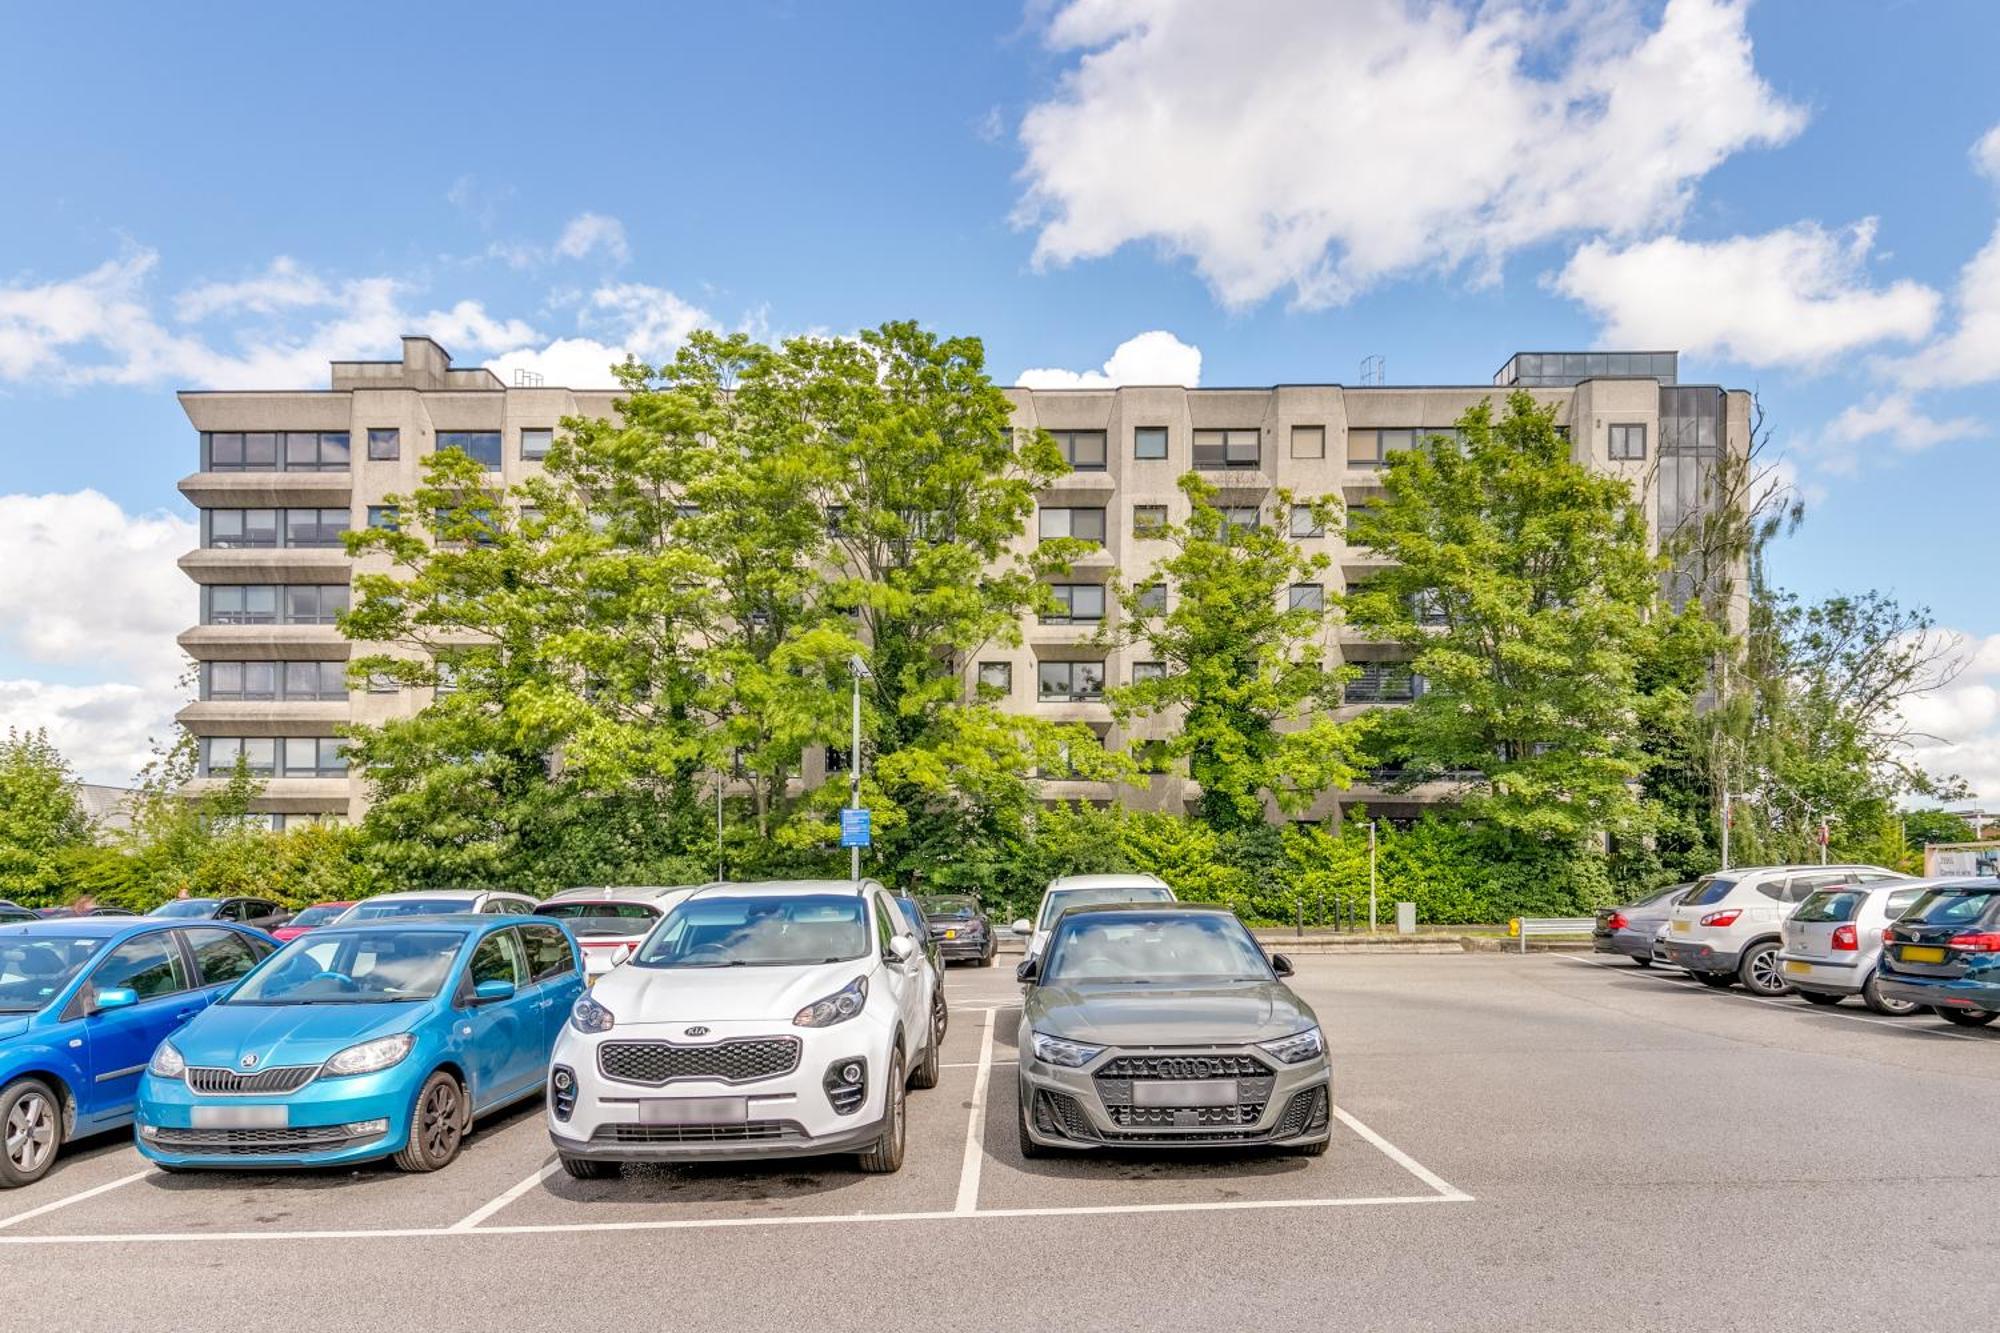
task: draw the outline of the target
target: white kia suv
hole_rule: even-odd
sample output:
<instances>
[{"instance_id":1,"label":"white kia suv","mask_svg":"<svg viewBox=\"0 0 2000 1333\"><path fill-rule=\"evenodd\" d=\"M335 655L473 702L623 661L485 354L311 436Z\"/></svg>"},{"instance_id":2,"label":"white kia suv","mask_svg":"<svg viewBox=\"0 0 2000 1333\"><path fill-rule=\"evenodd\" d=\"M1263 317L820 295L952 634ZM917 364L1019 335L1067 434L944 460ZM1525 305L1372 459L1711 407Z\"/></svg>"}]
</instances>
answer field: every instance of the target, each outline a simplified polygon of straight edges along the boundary
<instances>
[{"instance_id":1,"label":"white kia suv","mask_svg":"<svg viewBox=\"0 0 2000 1333\"><path fill-rule=\"evenodd\" d=\"M1663 945L1670 961L1708 985L1723 988L1739 982L1759 996L1781 996L1793 989L1781 962L1781 927L1803 901L1820 888L1908 879L1897 873L1874 865L1738 867L1704 876L1673 904Z\"/></svg>"},{"instance_id":2,"label":"white kia suv","mask_svg":"<svg viewBox=\"0 0 2000 1333\"><path fill-rule=\"evenodd\" d=\"M563 1169L580 1180L610 1176L627 1161L746 1159L858 1152L862 1170L893 1173L902 1165L905 1134L905 1087L935 1087L940 1071L931 992L935 976L908 924L879 882L867 880L713 884L697 889L672 908L629 961L605 974L575 1006L555 1043L547 1101L548 1126Z\"/></svg>"}]
</instances>

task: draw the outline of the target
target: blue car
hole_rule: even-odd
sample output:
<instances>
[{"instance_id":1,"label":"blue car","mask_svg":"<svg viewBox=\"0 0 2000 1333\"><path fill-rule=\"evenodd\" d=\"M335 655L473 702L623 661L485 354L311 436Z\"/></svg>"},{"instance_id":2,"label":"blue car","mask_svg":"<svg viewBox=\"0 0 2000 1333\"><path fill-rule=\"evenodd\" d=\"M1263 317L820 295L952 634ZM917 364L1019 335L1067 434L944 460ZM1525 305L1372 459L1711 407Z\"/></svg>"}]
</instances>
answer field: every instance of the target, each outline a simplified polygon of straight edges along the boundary
<instances>
[{"instance_id":1,"label":"blue car","mask_svg":"<svg viewBox=\"0 0 2000 1333\"><path fill-rule=\"evenodd\" d=\"M129 917L70 917L0 925L0 1165L0 1188L27 1185L47 1174L64 1142L122 1127L131 1122L141 1074L158 1044L277 950L275 940L242 926L211 922L185 923Z\"/></svg>"},{"instance_id":2,"label":"blue car","mask_svg":"<svg viewBox=\"0 0 2000 1333\"><path fill-rule=\"evenodd\" d=\"M584 986L576 942L560 924L529 917L461 914L384 919L326 926L298 938L154 1053L139 1086L136 1141L141 1154L168 1169L320 1166L391 1157L406 1171L434 1171L454 1160L475 1116L541 1092L554 1040Z\"/></svg>"}]
</instances>

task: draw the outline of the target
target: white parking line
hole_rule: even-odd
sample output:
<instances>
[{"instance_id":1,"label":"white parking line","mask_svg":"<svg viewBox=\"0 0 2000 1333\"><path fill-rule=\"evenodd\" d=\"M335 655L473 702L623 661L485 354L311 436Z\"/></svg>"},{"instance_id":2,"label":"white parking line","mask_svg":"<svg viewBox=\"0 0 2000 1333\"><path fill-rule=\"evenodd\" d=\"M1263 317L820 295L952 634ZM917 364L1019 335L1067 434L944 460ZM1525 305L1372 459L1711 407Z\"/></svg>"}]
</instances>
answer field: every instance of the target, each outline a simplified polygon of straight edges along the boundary
<instances>
[{"instance_id":1,"label":"white parking line","mask_svg":"<svg viewBox=\"0 0 2000 1333\"><path fill-rule=\"evenodd\" d=\"M98 1196L132 1183L152 1174L149 1170L141 1170L131 1174L31 1209L0 1219L0 1228L6 1228Z\"/></svg>"},{"instance_id":2,"label":"white parking line","mask_svg":"<svg viewBox=\"0 0 2000 1333\"><path fill-rule=\"evenodd\" d=\"M560 1160L552 1159L537 1171L502 1194L452 1225L449 1230L457 1232L470 1230L500 1211L542 1183L560 1168Z\"/></svg>"},{"instance_id":3,"label":"white parking line","mask_svg":"<svg viewBox=\"0 0 2000 1333\"><path fill-rule=\"evenodd\" d=\"M1472 1197L1448 1183L1391 1143L1339 1106L1334 1106L1332 1110L1335 1117L1368 1143L1436 1192L1440 1198L1452 1201L1472 1201Z\"/></svg>"},{"instance_id":4,"label":"white parking line","mask_svg":"<svg viewBox=\"0 0 2000 1333\"><path fill-rule=\"evenodd\" d=\"M983 1157L983 1128L996 1025L994 1011L989 1010L983 1028L980 1058L968 1115L967 1134L963 1152L961 1174L954 1212L961 1216L975 1212Z\"/></svg>"},{"instance_id":5,"label":"white parking line","mask_svg":"<svg viewBox=\"0 0 2000 1333\"><path fill-rule=\"evenodd\" d=\"M1902 1019L1859 1014L1825 1005L1816 1011L1830 1017L1891 1028L1904 1033L1977 1042L1991 1042L1993 1038L1921 1025L1922 1015L1914 1014ZM1649 975L1658 980L1671 982L1678 979L1671 974L1649 969L1627 968L1611 963L1556 954L1557 961L1619 971L1628 975ZM1778 1007L1795 1014L1808 1013L1789 999L1757 996L1730 989L1715 992L1725 998ZM1683 973L1680 978L1694 985L1694 979Z\"/></svg>"}]
</instances>

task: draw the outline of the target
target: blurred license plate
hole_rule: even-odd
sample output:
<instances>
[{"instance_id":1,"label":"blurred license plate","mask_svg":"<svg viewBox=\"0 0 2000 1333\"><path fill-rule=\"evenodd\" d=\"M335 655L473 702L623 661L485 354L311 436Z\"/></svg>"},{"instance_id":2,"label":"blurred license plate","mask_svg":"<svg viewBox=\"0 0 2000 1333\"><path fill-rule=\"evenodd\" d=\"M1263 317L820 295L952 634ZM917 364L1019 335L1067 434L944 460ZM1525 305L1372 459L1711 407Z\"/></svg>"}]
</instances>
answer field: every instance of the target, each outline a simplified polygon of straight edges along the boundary
<instances>
[{"instance_id":1,"label":"blurred license plate","mask_svg":"<svg viewBox=\"0 0 2000 1333\"><path fill-rule=\"evenodd\" d=\"M951 940L956 938L957 932L953 929L947 929L944 933L944 939Z\"/></svg>"},{"instance_id":2,"label":"blurred license plate","mask_svg":"<svg viewBox=\"0 0 2000 1333\"><path fill-rule=\"evenodd\" d=\"M1687 932L1691 930L1691 923L1683 920L1674 920L1672 923L1672 930L1676 932Z\"/></svg>"},{"instance_id":3,"label":"blurred license plate","mask_svg":"<svg viewBox=\"0 0 2000 1333\"><path fill-rule=\"evenodd\" d=\"M639 1121L646 1124L672 1125L739 1124L747 1121L747 1097L721 1098L642 1099L638 1103Z\"/></svg>"},{"instance_id":4,"label":"blurred license plate","mask_svg":"<svg viewBox=\"0 0 2000 1333\"><path fill-rule=\"evenodd\" d=\"M1808 973L1811 969L1811 963L1799 960L1787 960L1784 964L1784 970L1791 973Z\"/></svg>"},{"instance_id":5,"label":"blurred license plate","mask_svg":"<svg viewBox=\"0 0 2000 1333\"><path fill-rule=\"evenodd\" d=\"M1899 956L1901 961L1928 964L1942 964L1946 959L1946 950L1940 947L1918 946L1902 946Z\"/></svg>"},{"instance_id":6,"label":"blurred license plate","mask_svg":"<svg viewBox=\"0 0 2000 1333\"><path fill-rule=\"evenodd\" d=\"M194 1128L237 1129L268 1128L282 1128L288 1125L288 1107L281 1105L269 1106L230 1106L208 1107L198 1106L192 1109L192 1124Z\"/></svg>"},{"instance_id":7,"label":"blurred license plate","mask_svg":"<svg viewBox=\"0 0 2000 1333\"><path fill-rule=\"evenodd\" d=\"M1132 1095L1134 1105L1142 1107L1199 1107L1232 1104L1238 1100L1238 1083L1234 1080L1175 1081L1140 1081L1133 1082Z\"/></svg>"}]
</instances>

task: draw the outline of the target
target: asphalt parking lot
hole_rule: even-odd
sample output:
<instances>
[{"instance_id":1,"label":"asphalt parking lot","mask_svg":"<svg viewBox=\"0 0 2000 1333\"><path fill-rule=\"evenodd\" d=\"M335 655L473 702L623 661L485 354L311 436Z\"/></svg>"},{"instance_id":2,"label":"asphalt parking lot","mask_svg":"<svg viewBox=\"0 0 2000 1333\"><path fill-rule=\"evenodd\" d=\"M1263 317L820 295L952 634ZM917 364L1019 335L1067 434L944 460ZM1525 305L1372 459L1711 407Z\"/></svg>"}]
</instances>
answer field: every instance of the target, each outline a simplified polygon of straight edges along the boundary
<instances>
[{"instance_id":1,"label":"asphalt parking lot","mask_svg":"<svg viewBox=\"0 0 2000 1333\"><path fill-rule=\"evenodd\" d=\"M305 1310L317 1326L362 1329L657 1325L699 1328L1329 1327L1502 1328L1965 1326L2000 1288L2000 1240L1991 1224L2000 1163L2000 1033L1709 991L1687 980L1582 956L1302 957L1294 984L1319 1010L1332 1048L1340 1122L1328 1157L1150 1155L1023 1161L1013 1127L1016 990L1006 967L951 971L954 1014L940 1087L912 1095L908 1161L898 1176L865 1177L844 1161L631 1169L618 1181L576 1182L553 1170L538 1106L482 1123L461 1159L442 1173L160 1174L118 1136L78 1145L39 1186L0 1196L0 1257L12 1328L297 1327Z\"/></svg>"}]
</instances>

